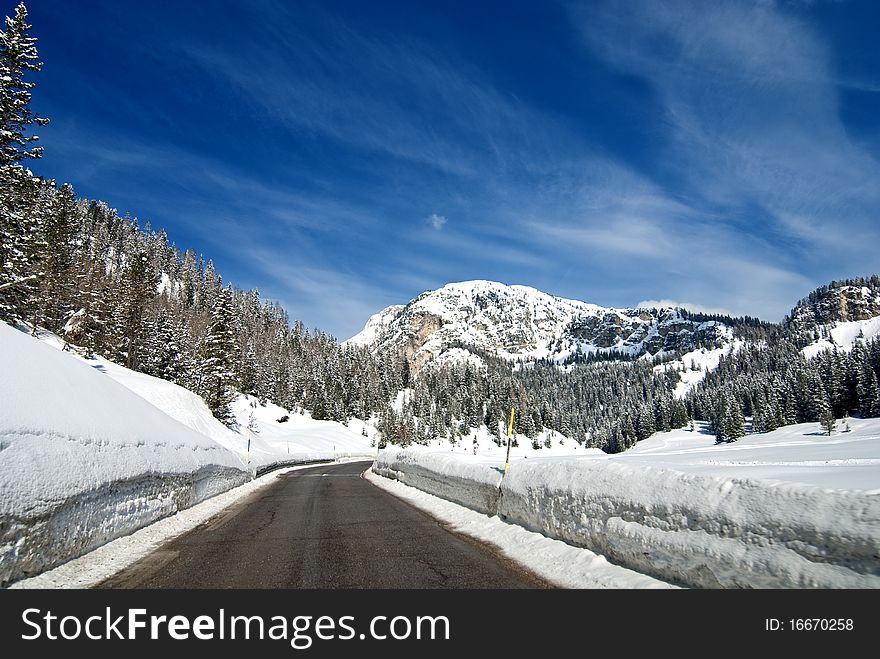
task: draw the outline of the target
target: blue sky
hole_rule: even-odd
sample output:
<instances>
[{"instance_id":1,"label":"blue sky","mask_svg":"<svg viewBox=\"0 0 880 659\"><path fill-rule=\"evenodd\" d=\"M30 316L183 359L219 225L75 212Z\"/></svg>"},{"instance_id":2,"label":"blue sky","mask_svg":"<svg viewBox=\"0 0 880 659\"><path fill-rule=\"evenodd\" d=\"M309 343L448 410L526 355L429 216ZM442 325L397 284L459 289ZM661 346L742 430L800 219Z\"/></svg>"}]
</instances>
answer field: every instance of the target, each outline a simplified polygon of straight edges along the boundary
<instances>
[{"instance_id":1,"label":"blue sky","mask_svg":"<svg viewBox=\"0 0 880 659\"><path fill-rule=\"evenodd\" d=\"M658 2L346 2L30 0L30 17L44 63L32 107L53 120L41 133L46 156L32 168L165 230L176 244L210 256L226 279L282 303L294 317L344 338L356 333L372 313L453 280L491 279L609 306L630 306L646 300L669 300L777 320L813 287L836 278L880 272L880 52L875 44L880 2Z\"/></svg>"}]
</instances>

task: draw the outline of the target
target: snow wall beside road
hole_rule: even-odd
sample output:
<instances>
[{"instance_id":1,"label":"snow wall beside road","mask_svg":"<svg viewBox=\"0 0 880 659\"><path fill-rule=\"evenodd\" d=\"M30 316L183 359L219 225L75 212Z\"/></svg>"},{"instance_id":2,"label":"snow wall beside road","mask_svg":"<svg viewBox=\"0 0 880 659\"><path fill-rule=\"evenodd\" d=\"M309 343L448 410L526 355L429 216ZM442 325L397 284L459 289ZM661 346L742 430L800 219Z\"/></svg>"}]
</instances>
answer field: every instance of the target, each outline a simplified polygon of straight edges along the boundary
<instances>
[{"instance_id":1,"label":"snow wall beside road","mask_svg":"<svg viewBox=\"0 0 880 659\"><path fill-rule=\"evenodd\" d=\"M880 496L863 492L828 490L804 485L701 476L641 465L632 466L601 460L565 459L522 461L512 464L504 480L494 466L465 462L450 456L403 450L381 452L374 466L374 472L512 523L605 555L611 560L633 570L690 587L721 588L880 588Z\"/></svg>"},{"instance_id":2,"label":"snow wall beside road","mask_svg":"<svg viewBox=\"0 0 880 659\"><path fill-rule=\"evenodd\" d=\"M483 464L465 463L451 456L439 454L419 453L402 450L381 451L373 467L373 471L379 475L398 480L408 485L491 516L496 514L500 494L498 486L502 473L495 468Z\"/></svg>"},{"instance_id":3,"label":"snow wall beside road","mask_svg":"<svg viewBox=\"0 0 880 659\"><path fill-rule=\"evenodd\" d=\"M104 373L109 367L102 361L88 363L0 322L0 586L43 572L156 521L244 483L273 468L350 456L353 452L316 451L260 455L261 460L251 464L210 437L180 422ZM169 383L155 381L172 409L181 410L193 395ZM132 372L131 377L149 378Z\"/></svg>"}]
</instances>

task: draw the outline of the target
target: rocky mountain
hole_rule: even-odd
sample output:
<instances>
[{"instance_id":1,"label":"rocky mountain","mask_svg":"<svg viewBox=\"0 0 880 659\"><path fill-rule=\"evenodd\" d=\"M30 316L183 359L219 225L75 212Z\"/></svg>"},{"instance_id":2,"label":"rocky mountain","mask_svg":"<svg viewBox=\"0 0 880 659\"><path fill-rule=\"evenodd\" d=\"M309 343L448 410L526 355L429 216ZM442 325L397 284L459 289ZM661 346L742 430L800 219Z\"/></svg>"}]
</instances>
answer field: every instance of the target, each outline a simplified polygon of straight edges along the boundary
<instances>
[{"instance_id":1,"label":"rocky mountain","mask_svg":"<svg viewBox=\"0 0 880 659\"><path fill-rule=\"evenodd\" d=\"M784 322L788 327L796 332L812 331L819 327L847 322L864 321L880 316L880 276L875 276L842 280L818 288L797 304Z\"/></svg>"},{"instance_id":2,"label":"rocky mountain","mask_svg":"<svg viewBox=\"0 0 880 659\"><path fill-rule=\"evenodd\" d=\"M370 318L363 330L346 343L368 346L377 352L389 351L406 357L416 370L433 360L472 358L473 350L484 351L509 360L564 362L577 356L604 353L632 357L691 350L700 347L719 347L732 339L732 328L716 320L695 319L681 309L617 309L556 297L526 286L511 286L489 281L468 281L449 284L437 290L425 292L407 304L391 306Z\"/></svg>"}]
</instances>

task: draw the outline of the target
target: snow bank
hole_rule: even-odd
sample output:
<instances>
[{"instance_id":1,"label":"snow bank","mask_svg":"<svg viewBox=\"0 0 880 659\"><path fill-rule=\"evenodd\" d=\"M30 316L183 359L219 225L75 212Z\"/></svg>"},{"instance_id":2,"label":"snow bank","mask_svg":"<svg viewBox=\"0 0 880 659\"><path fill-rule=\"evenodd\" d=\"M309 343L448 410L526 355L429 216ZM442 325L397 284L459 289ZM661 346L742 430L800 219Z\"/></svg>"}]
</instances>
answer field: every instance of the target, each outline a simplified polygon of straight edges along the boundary
<instances>
[{"instance_id":1,"label":"snow bank","mask_svg":"<svg viewBox=\"0 0 880 659\"><path fill-rule=\"evenodd\" d=\"M233 402L232 407L237 424L237 429L231 429L215 418L201 397L181 386L149 375L131 370L98 356L85 358L75 351L64 353L76 358L147 401L172 418L238 456L242 467L252 470L261 470L265 467L350 457L372 457L375 450L370 448L370 438L357 433L337 422L313 420L308 414L294 414L272 403L260 403L252 396L239 395ZM37 334L40 341L59 350L63 349L66 341L51 333L41 329ZM248 428L252 415L255 422L255 432ZM287 422L278 422L283 417L289 418Z\"/></svg>"},{"instance_id":2,"label":"snow bank","mask_svg":"<svg viewBox=\"0 0 880 659\"><path fill-rule=\"evenodd\" d=\"M0 580L0 584L41 571L250 479L239 458L208 438L179 423L149 403L81 361L0 323Z\"/></svg>"},{"instance_id":3,"label":"snow bank","mask_svg":"<svg viewBox=\"0 0 880 659\"><path fill-rule=\"evenodd\" d=\"M434 495L489 515L494 515L498 506L500 474L499 468L483 464L463 462L450 455L404 450L387 450L379 454L373 468L374 473L396 480Z\"/></svg>"},{"instance_id":4,"label":"snow bank","mask_svg":"<svg viewBox=\"0 0 880 659\"><path fill-rule=\"evenodd\" d=\"M758 481L704 476L645 466L587 460L562 460L513 464L502 486L503 494L497 514L504 519L590 549L632 569L695 587L776 587L825 588L880 587L880 497L856 491L834 491L788 483L770 484Z\"/></svg>"},{"instance_id":5,"label":"snow bank","mask_svg":"<svg viewBox=\"0 0 880 659\"><path fill-rule=\"evenodd\" d=\"M519 461L512 464L499 489L500 474L491 467L446 456L402 451L380 453L373 471L504 520L599 553L628 568L662 579L696 587L880 587L880 497L866 492L831 490L799 484L708 476L617 461L579 458ZM495 483L495 496L488 492Z\"/></svg>"}]
</instances>

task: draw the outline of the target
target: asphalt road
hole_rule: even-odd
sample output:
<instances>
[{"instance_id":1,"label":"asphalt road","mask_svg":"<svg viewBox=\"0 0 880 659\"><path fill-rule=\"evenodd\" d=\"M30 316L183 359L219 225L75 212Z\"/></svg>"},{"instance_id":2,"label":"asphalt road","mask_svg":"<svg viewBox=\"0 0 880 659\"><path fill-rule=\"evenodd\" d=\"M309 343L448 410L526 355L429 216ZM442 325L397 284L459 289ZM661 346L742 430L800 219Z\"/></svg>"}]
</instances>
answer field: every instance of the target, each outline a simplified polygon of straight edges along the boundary
<instances>
[{"instance_id":1,"label":"asphalt road","mask_svg":"<svg viewBox=\"0 0 880 659\"><path fill-rule=\"evenodd\" d=\"M279 476L277 482L257 492L100 584L102 588L541 588L547 584L504 559L491 548L451 532L432 517L360 478L368 463L346 463L298 470Z\"/></svg>"}]
</instances>

